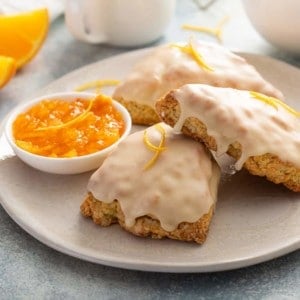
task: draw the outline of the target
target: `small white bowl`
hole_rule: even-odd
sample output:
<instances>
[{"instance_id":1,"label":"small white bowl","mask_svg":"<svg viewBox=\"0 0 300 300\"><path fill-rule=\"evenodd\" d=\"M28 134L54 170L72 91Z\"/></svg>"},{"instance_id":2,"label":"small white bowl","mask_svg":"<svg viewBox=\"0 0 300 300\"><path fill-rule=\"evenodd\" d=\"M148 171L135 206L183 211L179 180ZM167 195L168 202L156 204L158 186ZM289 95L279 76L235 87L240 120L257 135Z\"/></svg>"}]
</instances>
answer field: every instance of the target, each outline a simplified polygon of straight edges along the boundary
<instances>
[{"instance_id":1,"label":"small white bowl","mask_svg":"<svg viewBox=\"0 0 300 300\"><path fill-rule=\"evenodd\" d=\"M91 93L73 92L68 92L64 93L57 93L43 96L22 104L16 107L9 116L5 126L5 134L8 141L17 156L27 164L34 168L45 172L57 174L77 174L96 169L100 166L109 153L131 132L131 118L127 110L119 103L113 100L113 106L122 114L125 124L125 129L123 134L118 141L104 149L91 154L81 156L66 158L55 158L34 154L24 150L16 145L12 130L12 125L16 118L19 114L26 111L31 107L44 100L58 99L67 101L71 101L77 98L88 100L94 98L95 94Z\"/></svg>"}]
</instances>

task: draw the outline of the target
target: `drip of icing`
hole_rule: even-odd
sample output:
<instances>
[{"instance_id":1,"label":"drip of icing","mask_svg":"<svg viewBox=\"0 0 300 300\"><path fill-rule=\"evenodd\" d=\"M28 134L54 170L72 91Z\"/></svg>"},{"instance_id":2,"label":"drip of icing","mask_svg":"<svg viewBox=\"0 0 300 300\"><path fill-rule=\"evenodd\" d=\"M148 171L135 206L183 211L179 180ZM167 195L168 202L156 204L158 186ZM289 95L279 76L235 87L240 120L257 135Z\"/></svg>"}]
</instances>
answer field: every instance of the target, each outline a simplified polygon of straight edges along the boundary
<instances>
[{"instance_id":1,"label":"drip of icing","mask_svg":"<svg viewBox=\"0 0 300 300\"><path fill-rule=\"evenodd\" d=\"M150 160L152 154L143 142L143 131L134 133L121 142L113 153L105 160L103 164L91 177L88 184L88 190L98 199L106 203L110 203L116 199L118 200L125 217L125 224L129 227L134 225L136 218L147 215L158 219L165 230L172 231L182 222L188 222L192 223L200 219L215 204L217 193L217 188L220 176L220 169L216 163L203 145L181 135L175 135L170 127L161 123L166 133L165 142L168 150L161 154L158 161L147 171L143 170L145 163ZM161 141L161 133L153 126L147 129L148 136L152 143L156 145Z\"/></svg>"},{"instance_id":2,"label":"drip of icing","mask_svg":"<svg viewBox=\"0 0 300 300\"><path fill-rule=\"evenodd\" d=\"M180 132L185 120L189 117L194 117L200 120L206 125L208 135L212 136L216 141L217 147L217 155L221 155L227 151L230 144L238 141L242 147L242 154L234 166L239 170L250 156L262 155L268 153L278 156L283 161L287 161L300 168L300 158L299 154L300 142L299 121L291 111L286 108L287 105L278 105L276 110L268 101L253 101L253 95L247 91L241 91L228 88L217 88L205 85L198 84L184 85L183 87L174 92L174 98L179 102L181 113L179 119L174 127L175 132Z\"/></svg>"}]
</instances>

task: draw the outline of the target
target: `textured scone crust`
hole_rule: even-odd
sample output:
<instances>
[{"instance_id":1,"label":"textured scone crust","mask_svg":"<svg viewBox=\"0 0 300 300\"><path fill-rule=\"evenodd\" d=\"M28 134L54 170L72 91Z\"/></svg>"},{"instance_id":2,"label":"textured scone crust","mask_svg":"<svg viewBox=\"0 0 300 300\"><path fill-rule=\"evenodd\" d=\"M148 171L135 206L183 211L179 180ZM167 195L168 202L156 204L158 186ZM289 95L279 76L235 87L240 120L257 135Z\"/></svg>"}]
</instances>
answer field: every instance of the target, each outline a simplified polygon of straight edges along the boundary
<instances>
[{"instance_id":1,"label":"textured scone crust","mask_svg":"<svg viewBox=\"0 0 300 300\"><path fill-rule=\"evenodd\" d=\"M290 163L281 161L277 156L267 153L259 156L252 156L247 159L243 166L246 169L252 174L265 177L269 180L277 184L283 184L288 188L295 192L300 192L300 170ZM207 134L207 128L201 121L194 117L190 117L185 120L182 130L184 134L204 143L210 149L216 151L217 147L215 139ZM166 123L173 127L179 118L180 114L180 107L178 101L173 96L173 92L171 92L156 102L156 110L161 119ZM238 160L241 155L242 151L241 144L237 141L229 146L227 153L231 156Z\"/></svg>"},{"instance_id":2,"label":"textured scone crust","mask_svg":"<svg viewBox=\"0 0 300 300\"><path fill-rule=\"evenodd\" d=\"M164 230L160 225L159 221L149 216L139 217L131 228L125 225L124 216L118 201L116 200L111 203L105 203L99 200L95 199L91 193L89 193L81 205L81 213L86 217L91 217L96 224L103 226L108 226L114 223L119 223L121 227L135 235L145 237L149 236L156 239L169 238L184 241L193 241L200 244L205 242L208 231L210 222L214 211L214 207L211 207L208 213L204 215L197 221L193 223L182 222L175 230L169 232Z\"/></svg>"},{"instance_id":3,"label":"textured scone crust","mask_svg":"<svg viewBox=\"0 0 300 300\"><path fill-rule=\"evenodd\" d=\"M160 120L155 110L151 107L147 105L143 104L133 101L127 101L122 98L113 98L116 100L124 106L129 112L131 116L133 124L142 125L149 125L149 126L157 123L161 121Z\"/></svg>"}]
</instances>

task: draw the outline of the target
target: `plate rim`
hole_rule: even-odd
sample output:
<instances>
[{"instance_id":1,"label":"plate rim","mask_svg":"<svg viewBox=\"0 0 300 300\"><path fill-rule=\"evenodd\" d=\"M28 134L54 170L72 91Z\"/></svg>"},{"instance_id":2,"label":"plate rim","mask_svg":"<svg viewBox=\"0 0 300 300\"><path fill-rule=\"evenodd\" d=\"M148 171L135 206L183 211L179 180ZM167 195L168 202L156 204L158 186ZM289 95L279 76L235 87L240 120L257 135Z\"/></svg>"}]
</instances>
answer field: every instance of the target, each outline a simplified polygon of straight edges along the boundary
<instances>
[{"instance_id":1,"label":"plate rim","mask_svg":"<svg viewBox=\"0 0 300 300\"><path fill-rule=\"evenodd\" d=\"M157 263L151 263L147 262L142 263L136 262L132 259L127 259L127 260L105 256L101 259L89 256L73 250L63 247L40 234L25 223L4 204L3 205L2 197L0 194L1 205L14 222L29 234L43 244L59 252L63 253L81 260L102 265L131 270L168 273L200 273L224 271L232 270L246 267L254 265L274 259L286 254L299 250L300 244L300 239L294 241L294 242L279 249L276 249L270 252L265 252L261 255L257 257L247 257L234 260L228 260L218 264L208 263L197 265L192 265L192 263L174 263L171 265L163 262Z\"/></svg>"}]
</instances>

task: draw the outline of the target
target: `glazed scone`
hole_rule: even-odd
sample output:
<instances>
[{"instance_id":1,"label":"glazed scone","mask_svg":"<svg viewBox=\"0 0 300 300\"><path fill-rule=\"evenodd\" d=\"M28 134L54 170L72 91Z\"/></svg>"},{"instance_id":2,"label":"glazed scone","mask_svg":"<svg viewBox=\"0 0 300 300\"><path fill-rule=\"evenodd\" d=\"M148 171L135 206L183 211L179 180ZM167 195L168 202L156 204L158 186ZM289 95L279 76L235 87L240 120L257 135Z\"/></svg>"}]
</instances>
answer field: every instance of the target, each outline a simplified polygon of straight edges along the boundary
<instances>
[{"instance_id":1,"label":"glazed scone","mask_svg":"<svg viewBox=\"0 0 300 300\"><path fill-rule=\"evenodd\" d=\"M277 99L254 92L236 90L229 88L220 88L199 84L189 84L170 92L156 103L156 109L163 121L174 127L175 131L183 133L199 141L203 141L208 148L215 151L220 155L226 152L237 160L236 165L237 171L243 166L252 174L262 176L277 184L281 183L295 192L300 192L300 157L299 153L300 145L300 123L297 112Z\"/></svg>"},{"instance_id":2,"label":"glazed scone","mask_svg":"<svg viewBox=\"0 0 300 300\"><path fill-rule=\"evenodd\" d=\"M170 44L161 46L156 48L134 66L132 70L120 85L118 86L113 94L113 98L125 106L129 110L134 124L151 125L160 121L154 109L155 101L170 91L188 83L201 83L223 87L230 87L245 90L252 90L282 99L283 95L261 76L252 65L248 64L245 59L232 53L227 49L218 45L198 41L194 40L186 44Z\"/></svg>"},{"instance_id":3,"label":"glazed scone","mask_svg":"<svg viewBox=\"0 0 300 300\"><path fill-rule=\"evenodd\" d=\"M96 172L91 177L88 184L88 194L81 206L81 211L84 216L92 218L97 225L108 226L114 223L118 223L126 230L138 236L148 236L159 239L165 237L185 241L193 241L200 244L205 241L213 214L216 202L220 171L219 167L205 146L182 135L174 134L172 128L163 123L159 123L142 131L132 134L122 141Z\"/></svg>"}]
</instances>

